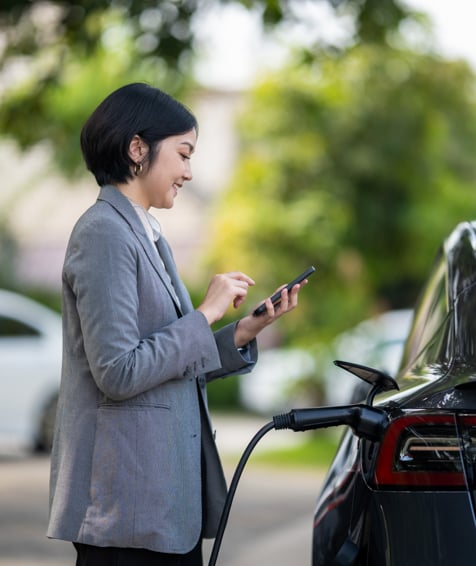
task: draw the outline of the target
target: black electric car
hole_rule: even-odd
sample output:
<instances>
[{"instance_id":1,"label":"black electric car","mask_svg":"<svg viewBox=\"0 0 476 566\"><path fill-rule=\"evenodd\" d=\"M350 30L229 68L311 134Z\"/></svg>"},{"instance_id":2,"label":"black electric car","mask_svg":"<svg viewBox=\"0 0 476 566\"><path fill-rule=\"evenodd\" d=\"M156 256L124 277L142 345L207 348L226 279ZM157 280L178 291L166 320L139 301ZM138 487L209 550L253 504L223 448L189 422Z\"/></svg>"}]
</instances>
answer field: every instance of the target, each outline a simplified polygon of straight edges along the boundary
<instances>
[{"instance_id":1,"label":"black electric car","mask_svg":"<svg viewBox=\"0 0 476 566\"><path fill-rule=\"evenodd\" d=\"M444 242L416 307L412 325L405 345L400 368L395 378L398 389L388 388L363 402L386 413L387 422L378 438L366 438L349 428L344 435L319 495L314 516L312 566L475 566L476 557L476 221L459 224ZM352 364L340 363L344 368L352 371Z\"/></svg>"}]
</instances>

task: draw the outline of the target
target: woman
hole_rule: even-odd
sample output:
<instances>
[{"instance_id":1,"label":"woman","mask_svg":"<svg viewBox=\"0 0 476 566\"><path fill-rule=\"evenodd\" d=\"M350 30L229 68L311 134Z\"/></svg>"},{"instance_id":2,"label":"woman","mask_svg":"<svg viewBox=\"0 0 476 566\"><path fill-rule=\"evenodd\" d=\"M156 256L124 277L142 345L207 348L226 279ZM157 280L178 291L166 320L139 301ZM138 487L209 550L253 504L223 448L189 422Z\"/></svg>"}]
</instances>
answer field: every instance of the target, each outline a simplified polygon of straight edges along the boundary
<instances>
[{"instance_id":1,"label":"woman","mask_svg":"<svg viewBox=\"0 0 476 566\"><path fill-rule=\"evenodd\" d=\"M261 330L297 305L299 284L288 293L283 291L280 306L275 308L267 298L265 315L250 315L213 333L210 326L223 317L231 302L236 308L243 303L253 279L238 271L214 276L202 302L195 310L179 276L158 222L148 212L149 208L171 208L178 193L192 177L190 162L197 140L197 122L191 113L171 96L144 84L129 84L112 93L95 110L82 129L81 145L85 162L101 188L97 202L85 212L74 227L66 253L63 272L63 367L51 468L49 537L72 541L77 551L77 565L160 564L201 565L201 538L214 537L226 493L226 485L214 441L207 410L205 384L215 378L250 372L257 358L255 337Z\"/></svg>"}]
</instances>

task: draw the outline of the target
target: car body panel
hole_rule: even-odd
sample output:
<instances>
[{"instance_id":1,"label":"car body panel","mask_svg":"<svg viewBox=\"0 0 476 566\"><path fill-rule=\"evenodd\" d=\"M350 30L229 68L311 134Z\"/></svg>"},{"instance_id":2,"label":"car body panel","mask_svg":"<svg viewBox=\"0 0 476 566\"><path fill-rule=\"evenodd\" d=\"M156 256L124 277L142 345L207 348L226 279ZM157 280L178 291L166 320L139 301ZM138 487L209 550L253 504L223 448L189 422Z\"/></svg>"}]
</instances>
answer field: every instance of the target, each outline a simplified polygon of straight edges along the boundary
<instances>
[{"instance_id":1,"label":"car body panel","mask_svg":"<svg viewBox=\"0 0 476 566\"><path fill-rule=\"evenodd\" d=\"M436 494L431 492L374 492L370 504L367 529L370 534L367 544L367 563L377 565L404 564L408 566L430 564L441 566L471 566L475 564L476 532L471 502L467 492L440 492Z\"/></svg>"},{"instance_id":2,"label":"car body panel","mask_svg":"<svg viewBox=\"0 0 476 566\"><path fill-rule=\"evenodd\" d=\"M350 430L346 431L317 501L313 533L313 566L338 564L350 566L419 566L423 564L446 566L475 564L476 557L476 325L476 222L458 225L444 243L421 295L404 349L397 380L400 390L377 394L374 404L388 412L389 430L380 441L374 443L355 437ZM390 429L394 430L400 419L410 423L414 417L421 420L423 428L413 426L403 429L408 438L422 440L416 452L422 460L408 458L405 443L390 438ZM388 477L401 478L399 486L379 483L376 471L386 452L393 455L388 460L392 470ZM445 466L449 466L451 474L462 478L459 485L446 484ZM405 483L412 477L417 477L418 484ZM433 438L439 449L432 452Z\"/></svg>"}]
</instances>

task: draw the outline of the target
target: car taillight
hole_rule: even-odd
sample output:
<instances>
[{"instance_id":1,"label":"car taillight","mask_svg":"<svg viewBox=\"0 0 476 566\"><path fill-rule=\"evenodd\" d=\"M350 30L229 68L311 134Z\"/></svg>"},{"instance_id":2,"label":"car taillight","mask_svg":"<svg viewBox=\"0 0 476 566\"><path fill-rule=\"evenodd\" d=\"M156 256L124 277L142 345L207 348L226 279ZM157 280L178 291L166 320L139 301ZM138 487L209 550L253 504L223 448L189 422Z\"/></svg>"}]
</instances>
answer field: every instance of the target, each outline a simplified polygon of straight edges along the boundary
<instances>
[{"instance_id":1,"label":"car taillight","mask_svg":"<svg viewBox=\"0 0 476 566\"><path fill-rule=\"evenodd\" d=\"M376 465L374 478L377 487L393 487L403 489L447 488L454 489L466 489L465 462L467 470L473 470L476 463L476 416L445 414L414 414L397 418L390 424L382 441Z\"/></svg>"}]
</instances>

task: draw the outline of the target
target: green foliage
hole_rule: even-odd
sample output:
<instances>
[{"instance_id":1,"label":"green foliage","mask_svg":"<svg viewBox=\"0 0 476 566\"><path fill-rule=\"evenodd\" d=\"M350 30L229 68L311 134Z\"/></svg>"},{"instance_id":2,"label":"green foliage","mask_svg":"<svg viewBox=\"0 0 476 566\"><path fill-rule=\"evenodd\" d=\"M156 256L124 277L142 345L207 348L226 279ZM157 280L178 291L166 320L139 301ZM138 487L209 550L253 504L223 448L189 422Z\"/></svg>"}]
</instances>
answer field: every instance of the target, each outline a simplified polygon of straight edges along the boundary
<instances>
[{"instance_id":1,"label":"green foliage","mask_svg":"<svg viewBox=\"0 0 476 566\"><path fill-rule=\"evenodd\" d=\"M399 0L328 0L330 5L339 13L351 14L355 22L354 38L356 42L385 43L389 34L398 29L400 25L405 19L416 17L413 12ZM284 22L291 22L299 19L299 12L302 5L302 0L238 0L242 5L256 10L260 13L264 25L270 28L274 27ZM221 0L226 3L234 0Z\"/></svg>"},{"instance_id":2,"label":"green foliage","mask_svg":"<svg viewBox=\"0 0 476 566\"><path fill-rule=\"evenodd\" d=\"M311 343L330 336L383 309L412 306L439 242L456 223L471 216L474 201L476 129L475 77L466 64L381 46L365 45L332 56L322 52L310 66L290 67L268 78L253 90L239 124L242 148L236 173L215 212L213 246L208 259L214 270L225 270L237 265L260 282L255 295L259 299L312 263L319 269L300 296L300 307L288 317L282 328L287 342Z\"/></svg>"},{"instance_id":3,"label":"green foliage","mask_svg":"<svg viewBox=\"0 0 476 566\"><path fill-rule=\"evenodd\" d=\"M51 16L51 38L39 38L41 19L33 7L26 8L27 2L21 13L19 31L9 44L4 56L3 64L8 65L9 57L18 51L25 53L23 62L28 70L23 79L14 81L6 90L0 113L0 131L12 136L23 149L46 139L55 151L55 162L59 169L68 174L74 174L81 163L78 133L91 110L110 92L127 82L140 81L153 82L178 95L187 83L186 75L167 69L167 62L172 56L162 44L161 56L140 52L138 30L134 30L140 15L148 7L146 2L140 10L136 2L130 8L133 18L129 19L124 7L111 8L110 3L97 2L81 11L81 27L74 24L68 14L73 14L78 7L67 3ZM73 28L57 29L63 18ZM26 55L36 45L38 53ZM191 45L183 43L180 49L184 51Z\"/></svg>"},{"instance_id":4,"label":"green foliage","mask_svg":"<svg viewBox=\"0 0 476 566\"><path fill-rule=\"evenodd\" d=\"M0 7L0 31L3 46L0 50L0 70L4 87L0 109L0 132L15 139L22 149L47 140L53 149L58 168L69 175L74 174L81 163L77 134L92 108L108 93L126 82L139 81L151 82L180 97L189 82L194 48L193 21L214 4L227 3L231 0L113 0L2 0ZM328 0L337 10L352 11L356 22L356 38L365 41L382 39L409 14L400 8L398 0ZM233 0L249 9L258 10L264 26L270 29L299 19L300 0Z\"/></svg>"},{"instance_id":5,"label":"green foliage","mask_svg":"<svg viewBox=\"0 0 476 566\"><path fill-rule=\"evenodd\" d=\"M399 25L408 17L408 8L404 7L400 2L391 0L363 0L360 4L360 9L357 15L357 36L362 42L375 43L385 43L390 32L398 29ZM347 0L344 4L355 7L354 3Z\"/></svg>"},{"instance_id":6,"label":"green foliage","mask_svg":"<svg viewBox=\"0 0 476 566\"><path fill-rule=\"evenodd\" d=\"M240 409L239 390L239 381L237 377L232 377L225 379L218 379L211 382L207 385L207 395L209 408L214 411L232 411Z\"/></svg>"},{"instance_id":7,"label":"green foliage","mask_svg":"<svg viewBox=\"0 0 476 566\"><path fill-rule=\"evenodd\" d=\"M191 50L193 37L189 22L199 5L199 0L96 0L52 0L48 2L41 0L3 0L0 9L0 24L7 32L7 41L4 59L20 54L31 54L39 50L44 54L51 50L70 50L76 52L84 57L93 56L99 43L103 42L110 31L106 25L112 16L121 23L122 38L130 38L138 61L142 57L157 57L171 65L175 65L180 57ZM61 67L61 62L57 60L57 66L51 65L50 69L52 78Z\"/></svg>"}]
</instances>

